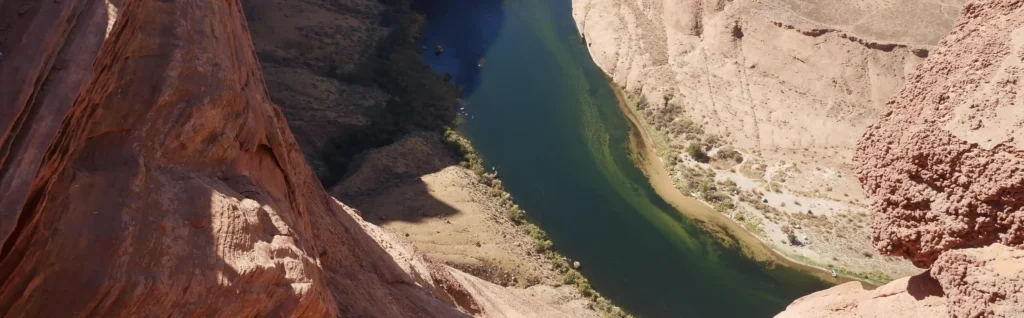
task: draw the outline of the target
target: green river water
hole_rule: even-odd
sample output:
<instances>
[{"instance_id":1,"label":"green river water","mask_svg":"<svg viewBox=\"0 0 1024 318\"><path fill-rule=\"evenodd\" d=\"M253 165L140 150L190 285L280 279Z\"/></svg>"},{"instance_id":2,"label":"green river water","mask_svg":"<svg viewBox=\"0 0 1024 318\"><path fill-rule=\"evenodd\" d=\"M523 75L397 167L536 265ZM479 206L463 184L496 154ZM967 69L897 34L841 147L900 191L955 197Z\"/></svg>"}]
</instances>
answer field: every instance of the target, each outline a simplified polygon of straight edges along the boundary
<instances>
[{"instance_id":1,"label":"green river water","mask_svg":"<svg viewBox=\"0 0 1024 318\"><path fill-rule=\"evenodd\" d=\"M429 17L422 42L430 48L422 55L436 71L450 73L463 90L465 112L459 129L470 139L489 167L497 167L504 185L532 221L547 232L559 251L584 265L581 270L597 291L630 313L643 317L770 317L798 297L825 288L827 284L804 272L781 266L767 266L751 260L733 248L727 248L660 198L633 159L628 145L631 125L621 110L609 81L593 62L575 29L569 0L438 0L421 4L419 10ZM446 48L439 57L432 53L435 42Z\"/></svg>"}]
</instances>

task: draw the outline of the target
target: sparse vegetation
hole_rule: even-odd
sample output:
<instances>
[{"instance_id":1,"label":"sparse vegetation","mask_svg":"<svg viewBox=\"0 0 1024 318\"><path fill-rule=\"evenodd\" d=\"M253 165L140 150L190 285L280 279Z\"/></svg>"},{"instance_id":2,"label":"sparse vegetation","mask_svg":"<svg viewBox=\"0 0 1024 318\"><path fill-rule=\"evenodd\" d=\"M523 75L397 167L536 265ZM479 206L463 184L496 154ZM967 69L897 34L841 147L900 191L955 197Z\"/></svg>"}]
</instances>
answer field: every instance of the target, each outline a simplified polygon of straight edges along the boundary
<instances>
[{"instance_id":1,"label":"sparse vegetation","mask_svg":"<svg viewBox=\"0 0 1024 318\"><path fill-rule=\"evenodd\" d=\"M719 160L735 162L737 164L743 163L743 155L734 149L730 146L726 146L717 151L715 158Z\"/></svg>"},{"instance_id":2,"label":"sparse vegetation","mask_svg":"<svg viewBox=\"0 0 1024 318\"><path fill-rule=\"evenodd\" d=\"M655 148L659 156L666 158L665 164L677 189L699 199L712 206L718 212L732 216L734 220L756 236L767 238L763 222L770 222L783 226L785 234L772 240L777 244L803 246L800 237L790 226L795 226L807 229L803 234L812 235L824 234L820 244L813 246L824 246L835 243L845 246L848 238L859 233L853 228L838 229L825 215L808 215L806 207L799 207L802 203L792 200L767 203L763 192L788 193L798 196L809 196L799 188L788 188L785 182L800 170L782 161L783 171L773 170L767 178L768 169L778 163L765 163L758 148L742 153L729 145L725 139L729 134L718 136L704 131L704 127L691 120L682 107L673 104L671 97L663 104L649 104L637 93L625 92L630 105L640 120L640 125L654 138L669 146L667 150L658 143ZM749 191L742 190L731 180L716 181L716 169L727 170L755 180L766 178L761 191L756 188ZM872 282L886 282L883 271L849 274ZM860 258L881 260L858 246L852 250L853 258ZM788 256L810 265L818 265L818 262L801 255L787 253ZM803 213L789 213L778 210L780 205L801 208ZM851 214L846 222L852 223L862 223L858 214ZM710 164L706 166L692 164L686 157L691 157L695 162ZM857 264L861 269L865 264ZM843 193L846 198L851 196Z\"/></svg>"},{"instance_id":3,"label":"sparse vegetation","mask_svg":"<svg viewBox=\"0 0 1024 318\"><path fill-rule=\"evenodd\" d=\"M504 191L500 181L495 173L487 173L479 156L468 140L459 135L449 128L445 133L445 145L460 157L460 165L473 171L478 177L478 183L489 187L488 194L493 197L499 198L501 206L506 208L505 217L526 234L532 238L532 248L533 252L545 258L559 274L563 274L563 284L574 285L580 294L591 301L595 310L600 312L606 317L631 317L630 315L603 297L590 285L588 280L572 267L567 259L557 252L553 243L542 229L533 224L529 223L527 213L514 203L510 195Z\"/></svg>"},{"instance_id":4,"label":"sparse vegetation","mask_svg":"<svg viewBox=\"0 0 1024 318\"><path fill-rule=\"evenodd\" d=\"M518 225L522 224L526 222L526 216L524 212L519 208L514 206L515 207L509 208L506 212L506 217L510 220L515 224Z\"/></svg>"}]
</instances>

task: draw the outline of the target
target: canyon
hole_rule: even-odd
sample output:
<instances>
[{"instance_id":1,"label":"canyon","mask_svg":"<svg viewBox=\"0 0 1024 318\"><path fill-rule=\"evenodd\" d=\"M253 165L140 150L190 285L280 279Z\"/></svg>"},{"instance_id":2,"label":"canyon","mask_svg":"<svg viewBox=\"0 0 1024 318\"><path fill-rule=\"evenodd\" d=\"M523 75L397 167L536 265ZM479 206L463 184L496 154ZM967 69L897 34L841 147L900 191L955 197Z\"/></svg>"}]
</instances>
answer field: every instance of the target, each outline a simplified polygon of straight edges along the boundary
<instances>
[{"instance_id":1,"label":"canyon","mask_svg":"<svg viewBox=\"0 0 1024 318\"><path fill-rule=\"evenodd\" d=\"M1015 317L1024 314L1020 298L1024 275L1020 263L1021 164L1019 78L1023 3L1019 1L882 1L859 3L788 1L631 1L576 0L573 15L597 64L630 96L629 105L645 123L645 129L661 138L663 162L677 176L678 189L710 204L786 256L884 285L867 291L858 281L847 283L797 299L777 317L877 317L888 316Z\"/></svg>"},{"instance_id":2,"label":"canyon","mask_svg":"<svg viewBox=\"0 0 1024 318\"><path fill-rule=\"evenodd\" d=\"M424 23L406 1L246 0L206 1L89 0L45 2L0 0L0 255L0 316L215 316L530 317L627 315L593 290L574 264L555 250L542 230L528 223L493 170L487 171L466 140L447 130L459 90L420 59L413 26ZM681 192L701 200L787 257L882 285L870 291L853 281L796 299L779 317L858 317L899 316L1008 317L1024 315L1022 162L1020 80L1024 46L1024 2L1017 0L878 1L874 2L573 0L574 22L595 61L621 90ZM677 242L710 257L730 257L714 247L696 247L698 239L681 235ZM653 202L641 217L671 222ZM639 193L640 186L625 185L614 192ZM662 222L685 234L684 223ZM606 170L617 160L608 154Z\"/></svg>"},{"instance_id":3,"label":"canyon","mask_svg":"<svg viewBox=\"0 0 1024 318\"><path fill-rule=\"evenodd\" d=\"M325 121L309 123L318 117L288 117L308 94L295 91L336 84L343 93L345 84L301 73L321 66L307 64L310 60L335 58L334 52L285 66L261 62L275 46L258 32L253 33L258 45L254 47L244 9L309 5L320 10L327 2L153 1L91 1L53 2L0 1L4 24L0 32L2 124L0 238L0 310L3 316L148 316L174 312L182 315L319 316L597 316L591 301L571 285L555 284L554 270L547 267L532 272L551 285L502 286L430 259L403 240L362 219L363 213L332 198L320 183L339 174L324 168L332 157L308 149L330 141L331 135L310 134ZM506 221L491 221L493 210L476 209L460 217L532 241ZM358 121L357 110L341 107L314 114L348 115ZM295 76L263 80L266 68ZM455 165L456 181L476 176ZM520 250L502 251L527 260L537 257ZM337 14L326 22L351 21L353 15ZM377 42L387 30L377 30L376 37L351 47ZM369 11L388 9L374 3L365 3ZM283 52L282 63L298 58ZM475 181L460 186L481 190ZM372 92L356 91L357 95L380 97ZM290 103L279 109L274 100Z\"/></svg>"},{"instance_id":4,"label":"canyon","mask_svg":"<svg viewBox=\"0 0 1024 318\"><path fill-rule=\"evenodd\" d=\"M836 270L839 274L880 284L918 271L909 261L876 252L870 243L868 198L859 184L853 159L857 140L886 108L886 104L912 73L934 50L939 40L950 30L962 3L958 1L871 1L852 3L837 1L745 1L573 0L573 16L594 60L627 95L626 102L653 138L656 149L679 191L705 202L786 257L805 264Z\"/></svg>"}]
</instances>

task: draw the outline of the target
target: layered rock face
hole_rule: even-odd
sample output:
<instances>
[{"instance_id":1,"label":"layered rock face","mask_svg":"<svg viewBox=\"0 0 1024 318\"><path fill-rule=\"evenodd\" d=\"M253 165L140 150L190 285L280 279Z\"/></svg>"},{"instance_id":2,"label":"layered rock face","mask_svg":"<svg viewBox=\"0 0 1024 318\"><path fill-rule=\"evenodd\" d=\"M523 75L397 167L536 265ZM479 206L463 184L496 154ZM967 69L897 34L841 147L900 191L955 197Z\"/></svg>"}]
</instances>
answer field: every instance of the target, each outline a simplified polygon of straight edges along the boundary
<instances>
[{"instance_id":1,"label":"layered rock face","mask_svg":"<svg viewBox=\"0 0 1024 318\"><path fill-rule=\"evenodd\" d=\"M0 98L0 137L0 201L0 316L154 316L172 313L193 316L369 316L389 317L487 315L552 313L550 308L529 299L467 291L502 289L446 267L430 263L377 236L371 237L350 210L328 196L306 162L279 109L271 104L239 1L163 1L129 0L124 2L100 1L0 2L3 17ZM529 310L492 305L504 301L530 305ZM469 290L461 282L473 282Z\"/></svg>"},{"instance_id":2,"label":"layered rock face","mask_svg":"<svg viewBox=\"0 0 1024 318\"><path fill-rule=\"evenodd\" d=\"M1024 46L1024 2L1011 0L970 1L965 6L952 32L940 42L941 47L921 65L898 94L888 102L889 111L870 127L858 145L856 160L862 163L858 173L866 191L873 199L873 240L879 251L909 259L921 267L930 267L930 271L914 278L903 288L901 280L869 292L845 285L800 298L781 315L872 317L872 309L880 306L875 299L913 293L925 286L938 285L941 289L927 297L901 298L885 316L920 316L922 307L937 309L941 301L945 315L956 317L1019 317L1024 315L1024 252L1021 248L1024 202L1024 175L1020 171L1024 157L1024 146L1019 141L1023 124L1024 105L1018 97Z\"/></svg>"}]
</instances>

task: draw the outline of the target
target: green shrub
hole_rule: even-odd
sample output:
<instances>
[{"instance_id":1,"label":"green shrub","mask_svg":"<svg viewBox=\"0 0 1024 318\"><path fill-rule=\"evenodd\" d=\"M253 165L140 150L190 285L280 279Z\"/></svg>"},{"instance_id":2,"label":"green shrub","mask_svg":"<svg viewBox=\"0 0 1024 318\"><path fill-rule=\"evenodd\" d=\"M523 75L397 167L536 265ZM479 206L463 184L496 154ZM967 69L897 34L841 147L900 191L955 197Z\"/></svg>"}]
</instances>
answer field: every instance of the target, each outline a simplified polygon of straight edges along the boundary
<instances>
[{"instance_id":1,"label":"green shrub","mask_svg":"<svg viewBox=\"0 0 1024 318\"><path fill-rule=\"evenodd\" d=\"M702 127L688 118L683 118L675 122L674 122L671 131L676 134L698 135L702 135L704 132Z\"/></svg>"},{"instance_id":2,"label":"green shrub","mask_svg":"<svg viewBox=\"0 0 1024 318\"><path fill-rule=\"evenodd\" d=\"M716 159L727 161L732 161L738 164L743 162L743 155L729 146L726 146L718 151L716 154Z\"/></svg>"},{"instance_id":3,"label":"green shrub","mask_svg":"<svg viewBox=\"0 0 1024 318\"><path fill-rule=\"evenodd\" d=\"M533 247L535 252L540 253L551 250L553 246L553 243L549 240L537 240L536 242L535 240Z\"/></svg>"},{"instance_id":4,"label":"green shrub","mask_svg":"<svg viewBox=\"0 0 1024 318\"><path fill-rule=\"evenodd\" d=\"M687 151L688 155L692 158L698 162L702 163L706 163L710 161L709 157L699 142L693 142L688 146Z\"/></svg>"},{"instance_id":5,"label":"green shrub","mask_svg":"<svg viewBox=\"0 0 1024 318\"><path fill-rule=\"evenodd\" d=\"M579 282L584 280L584 279L580 273L574 270L573 271L569 271L564 274L562 282L567 285L572 284L576 284Z\"/></svg>"},{"instance_id":6,"label":"green shrub","mask_svg":"<svg viewBox=\"0 0 1024 318\"><path fill-rule=\"evenodd\" d=\"M525 223L526 219L526 215L522 210L517 207L512 207L506 211L506 217L514 223L518 225Z\"/></svg>"}]
</instances>

